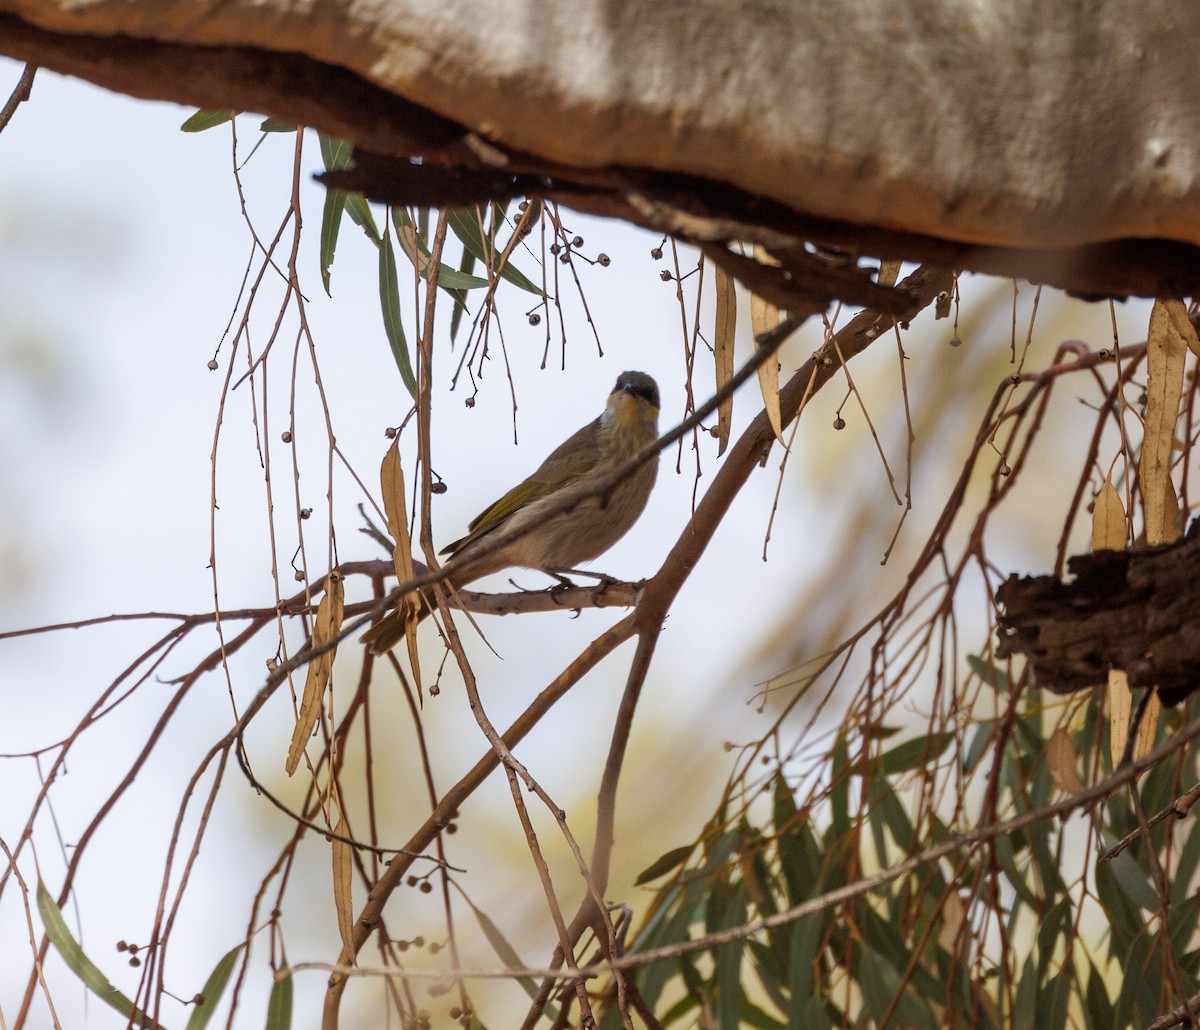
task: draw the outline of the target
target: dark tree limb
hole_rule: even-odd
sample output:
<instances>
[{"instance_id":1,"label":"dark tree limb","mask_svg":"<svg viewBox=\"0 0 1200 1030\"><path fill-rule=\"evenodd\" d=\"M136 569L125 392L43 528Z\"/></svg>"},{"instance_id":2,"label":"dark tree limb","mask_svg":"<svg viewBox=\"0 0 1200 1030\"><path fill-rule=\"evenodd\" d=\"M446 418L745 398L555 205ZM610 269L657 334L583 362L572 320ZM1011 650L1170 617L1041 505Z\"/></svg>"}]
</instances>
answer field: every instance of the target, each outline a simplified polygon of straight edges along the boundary
<instances>
[{"instance_id":1,"label":"dark tree limb","mask_svg":"<svg viewBox=\"0 0 1200 1030\"><path fill-rule=\"evenodd\" d=\"M1038 686L1063 695L1103 684L1112 668L1126 671L1131 688L1158 688L1162 702L1169 705L1178 703L1200 687L1200 587L1200 522L1194 523L1186 537L1176 543L1127 551L1101 551L1071 558L1067 564L1073 579L1066 581L1051 577L1010 577L996 592L1000 608L998 656L1027 655Z\"/></svg>"}]
</instances>

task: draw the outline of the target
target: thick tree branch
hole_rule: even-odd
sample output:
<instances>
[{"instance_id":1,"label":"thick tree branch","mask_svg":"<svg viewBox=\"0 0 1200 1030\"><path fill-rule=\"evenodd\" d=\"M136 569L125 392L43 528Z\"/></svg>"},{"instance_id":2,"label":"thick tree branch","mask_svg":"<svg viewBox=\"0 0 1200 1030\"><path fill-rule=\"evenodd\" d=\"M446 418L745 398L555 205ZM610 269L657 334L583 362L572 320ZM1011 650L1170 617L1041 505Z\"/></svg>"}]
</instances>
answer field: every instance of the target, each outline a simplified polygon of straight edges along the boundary
<instances>
[{"instance_id":1,"label":"thick tree branch","mask_svg":"<svg viewBox=\"0 0 1200 1030\"><path fill-rule=\"evenodd\" d=\"M79 4L66 0L0 0L0 52L137 96L274 115L351 140L383 163L363 170L362 187L381 194L385 185L443 205L526 190L561 199L578 209L620 217L698 241L816 242L858 254L911 259L1045 282L1085 294L1185 294L1197 290L1200 263L1200 70L1193 58L1200 8L1122 0L1050 7L1033 0L1007 3L1002 19L989 7L956 0L904 0L882 7L867 0L833 0L832 4L715 3L584 0L567 6L527 0L501 6L479 0L328 0L310 11L276 0L249 5L166 0Z\"/></svg>"}]
</instances>

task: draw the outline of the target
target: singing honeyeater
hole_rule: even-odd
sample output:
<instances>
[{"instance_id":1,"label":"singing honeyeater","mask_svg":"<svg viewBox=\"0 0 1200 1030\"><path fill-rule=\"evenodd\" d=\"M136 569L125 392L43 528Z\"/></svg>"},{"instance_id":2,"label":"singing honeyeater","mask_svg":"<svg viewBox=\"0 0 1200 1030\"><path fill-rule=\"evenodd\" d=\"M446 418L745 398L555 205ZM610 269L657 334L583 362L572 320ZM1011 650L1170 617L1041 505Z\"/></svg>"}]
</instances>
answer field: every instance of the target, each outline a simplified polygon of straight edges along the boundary
<instances>
[{"instance_id":1,"label":"singing honeyeater","mask_svg":"<svg viewBox=\"0 0 1200 1030\"><path fill-rule=\"evenodd\" d=\"M440 551L459 564L448 581L457 587L512 565L547 570L568 569L596 558L618 541L632 526L645 507L657 476L657 460L647 461L607 491L586 498L564 510L544 514L567 488L583 488L612 471L656 439L660 394L654 379L641 371L622 372L601 415L572 435L549 455L537 470L471 521L468 534ZM403 638L406 619L400 607L383 618L362 637L375 653L386 652ZM473 555L498 529L513 530L524 525L530 530L474 560Z\"/></svg>"}]
</instances>

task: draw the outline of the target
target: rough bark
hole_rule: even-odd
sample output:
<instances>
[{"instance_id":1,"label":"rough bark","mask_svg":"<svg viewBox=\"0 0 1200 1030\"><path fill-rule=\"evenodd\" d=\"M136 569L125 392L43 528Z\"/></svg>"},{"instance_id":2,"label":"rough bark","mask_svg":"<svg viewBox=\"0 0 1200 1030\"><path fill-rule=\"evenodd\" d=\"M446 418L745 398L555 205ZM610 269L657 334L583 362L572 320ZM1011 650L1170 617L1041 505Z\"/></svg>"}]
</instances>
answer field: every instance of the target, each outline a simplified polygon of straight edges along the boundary
<instances>
[{"instance_id":1,"label":"rough bark","mask_svg":"<svg viewBox=\"0 0 1200 1030\"><path fill-rule=\"evenodd\" d=\"M786 249L804 239L876 256L914 258L1047 282L1087 294L1184 294L1196 289L1200 265L1200 64L1194 58L1200 6L1157 0L1097 0L1089 4L977 3L972 0L830 0L820 5L781 0L575 0L568 4L530 0L276 0L231 4L195 0L0 0L0 51L135 95L210 107L254 110L322 128L389 160L421 156L424 168L455 168L467 186L507 184L562 196L578 208L622 217L697 240L749 239Z\"/></svg>"},{"instance_id":2,"label":"rough bark","mask_svg":"<svg viewBox=\"0 0 1200 1030\"><path fill-rule=\"evenodd\" d=\"M1063 695L1105 683L1109 669L1125 670L1131 687L1158 688L1164 704L1177 704L1200 687L1200 623L1195 616L1200 607L1200 533L1195 522L1187 537L1170 545L1126 551L1101 551L1071 558L1068 567L1075 579L1068 582L1051 577L1010 577L998 590L996 599L1001 609L998 655L1005 656L1027 654L1038 686Z\"/></svg>"}]
</instances>

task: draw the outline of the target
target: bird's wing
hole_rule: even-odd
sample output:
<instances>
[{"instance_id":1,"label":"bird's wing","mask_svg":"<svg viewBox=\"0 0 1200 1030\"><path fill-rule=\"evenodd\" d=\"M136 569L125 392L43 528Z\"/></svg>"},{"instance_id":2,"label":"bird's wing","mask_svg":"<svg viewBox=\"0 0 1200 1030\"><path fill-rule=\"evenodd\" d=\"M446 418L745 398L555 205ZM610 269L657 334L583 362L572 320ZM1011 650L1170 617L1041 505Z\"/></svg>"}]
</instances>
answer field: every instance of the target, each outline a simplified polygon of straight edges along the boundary
<instances>
[{"instance_id":1,"label":"bird's wing","mask_svg":"<svg viewBox=\"0 0 1200 1030\"><path fill-rule=\"evenodd\" d=\"M452 554L500 526L517 511L569 485L597 464L601 457L598 441L599 418L575 433L549 455L536 471L479 514L469 525L469 534L442 549L442 554Z\"/></svg>"}]
</instances>

